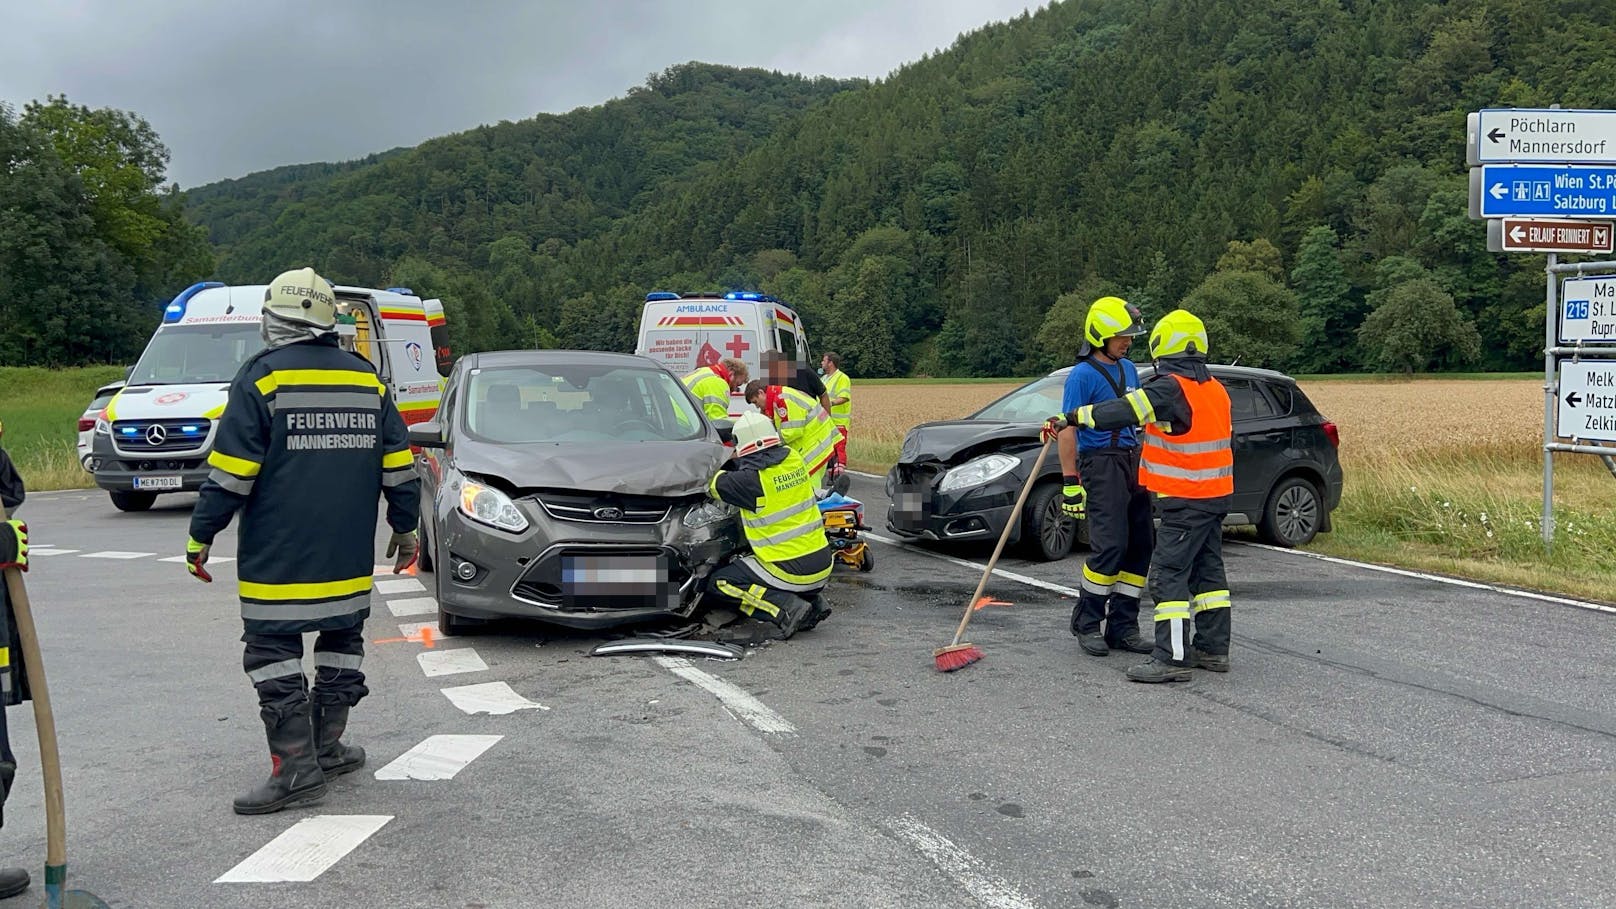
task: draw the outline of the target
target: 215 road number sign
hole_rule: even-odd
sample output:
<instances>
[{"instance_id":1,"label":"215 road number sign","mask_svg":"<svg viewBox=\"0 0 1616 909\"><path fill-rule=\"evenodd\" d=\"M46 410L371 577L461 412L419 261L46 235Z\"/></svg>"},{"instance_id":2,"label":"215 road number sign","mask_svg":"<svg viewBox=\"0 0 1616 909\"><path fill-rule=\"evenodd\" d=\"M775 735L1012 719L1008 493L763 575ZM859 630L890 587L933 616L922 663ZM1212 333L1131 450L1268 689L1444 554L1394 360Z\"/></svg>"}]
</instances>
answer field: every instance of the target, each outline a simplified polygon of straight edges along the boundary
<instances>
[{"instance_id":1,"label":"215 road number sign","mask_svg":"<svg viewBox=\"0 0 1616 909\"><path fill-rule=\"evenodd\" d=\"M1562 286L1560 313L1559 338L1562 343L1587 343L1616 344L1616 276L1565 279Z\"/></svg>"}]
</instances>

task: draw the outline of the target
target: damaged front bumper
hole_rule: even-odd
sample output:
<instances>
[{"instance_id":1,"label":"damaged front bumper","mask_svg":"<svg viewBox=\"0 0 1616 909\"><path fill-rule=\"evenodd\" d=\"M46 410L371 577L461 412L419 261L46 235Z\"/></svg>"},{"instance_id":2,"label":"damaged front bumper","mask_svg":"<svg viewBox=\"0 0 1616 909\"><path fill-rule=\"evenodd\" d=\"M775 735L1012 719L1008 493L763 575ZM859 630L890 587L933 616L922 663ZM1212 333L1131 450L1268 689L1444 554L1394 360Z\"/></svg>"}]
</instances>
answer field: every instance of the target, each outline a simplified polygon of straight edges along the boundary
<instances>
[{"instance_id":1,"label":"damaged front bumper","mask_svg":"<svg viewBox=\"0 0 1616 909\"><path fill-rule=\"evenodd\" d=\"M1019 470L977 486L941 492L937 488L948 466L940 464L898 464L887 476L887 491L892 501L887 513L887 530L899 537L947 542L997 539L1009 519L1026 474ZM1013 544L1019 539L1020 527L1018 521L1007 543Z\"/></svg>"}]
</instances>

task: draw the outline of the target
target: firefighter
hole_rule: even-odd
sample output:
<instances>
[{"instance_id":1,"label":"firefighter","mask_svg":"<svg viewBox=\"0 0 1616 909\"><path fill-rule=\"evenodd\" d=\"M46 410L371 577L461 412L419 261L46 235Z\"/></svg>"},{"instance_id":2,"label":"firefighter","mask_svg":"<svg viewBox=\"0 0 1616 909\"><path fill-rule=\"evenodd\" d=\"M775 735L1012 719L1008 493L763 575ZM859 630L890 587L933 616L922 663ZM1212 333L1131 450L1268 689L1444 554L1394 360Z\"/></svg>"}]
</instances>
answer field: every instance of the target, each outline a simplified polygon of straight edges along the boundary
<instances>
[{"instance_id":1,"label":"firefighter","mask_svg":"<svg viewBox=\"0 0 1616 909\"><path fill-rule=\"evenodd\" d=\"M691 391L710 420L728 420L731 393L742 388L748 380L749 369L743 361L733 358L726 358L715 364L698 368L680 381Z\"/></svg>"},{"instance_id":2,"label":"firefighter","mask_svg":"<svg viewBox=\"0 0 1616 909\"><path fill-rule=\"evenodd\" d=\"M1203 322L1182 308L1165 315L1153 328L1148 343L1157 373L1139 389L1128 392L1121 399L1081 407L1047 421L1044 432L1052 436L1067 424L1103 430L1142 425L1146 428L1138 476L1141 484L1159 496L1161 518L1148 587L1154 601L1155 645L1150 659L1127 670L1130 680L1149 683L1189 681L1192 666L1219 672L1229 672L1231 603L1221 551L1221 530L1233 490L1232 418L1228 393L1207 369L1208 340ZM1189 640L1192 616L1194 641Z\"/></svg>"},{"instance_id":3,"label":"firefighter","mask_svg":"<svg viewBox=\"0 0 1616 909\"><path fill-rule=\"evenodd\" d=\"M815 488L799 455L783 443L768 418L748 411L735 425L735 458L709 482L709 495L741 510L744 533L752 552L734 559L708 575L706 592L724 604L737 606L742 613L759 619L759 612L778 628L778 637L785 640L800 630L809 630L832 613L819 595L832 571L832 555L814 493Z\"/></svg>"},{"instance_id":4,"label":"firefighter","mask_svg":"<svg viewBox=\"0 0 1616 909\"><path fill-rule=\"evenodd\" d=\"M374 564L373 540L378 496L387 498L386 519L393 531L386 552L398 574L415 562L420 491L404 423L385 386L367 359L339 348L335 330L336 300L330 284L309 268L282 273L266 290L260 326L267 348L245 361L232 383L208 463L213 467L193 513L186 550L188 570L201 581L212 581L205 567L216 535L240 512L237 566L246 673L256 689L272 762L270 778L233 802L237 814L263 814L323 799L327 778L356 770L365 764L364 750L341 743L351 708L368 693L362 669L363 621L368 617ZM318 632L313 658L315 676L311 693L302 665L303 633Z\"/></svg>"},{"instance_id":5,"label":"firefighter","mask_svg":"<svg viewBox=\"0 0 1616 909\"><path fill-rule=\"evenodd\" d=\"M841 356L834 352L826 352L822 357L821 364L827 395L829 414L841 438L836 447L836 457L838 466L845 469L847 464L847 444L849 439L852 408L851 393L851 380L840 367Z\"/></svg>"},{"instance_id":6,"label":"firefighter","mask_svg":"<svg viewBox=\"0 0 1616 909\"><path fill-rule=\"evenodd\" d=\"M762 380L754 380L746 385L745 399L775 425L781 441L798 454L806 467L810 481L817 490L835 458L835 445L841 438L825 409L819 401L793 387L767 384Z\"/></svg>"},{"instance_id":7,"label":"firefighter","mask_svg":"<svg viewBox=\"0 0 1616 909\"><path fill-rule=\"evenodd\" d=\"M1149 654L1153 648L1138 633L1138 615L1153 543L1153 517L1150 493L1140 485L1138 431L1130 425L1105 431L1067 427L1059 436L1059 452L1064 478L1062 510L1074 519L1087 518L1091 554L1082 569L1081 592L1071 616L1070 629L1086 654L1105 657L1112 649ZM1126 356L1134 339L1145 331L1139 310L1118 297L1108 296L1096 300L1087 311L1078 361L1066 379L1062 412L1119 398L1139 387L1137 369Z\"/></svg>"},{"instance_id":8,"label":"firefighter","mask_svg":"<svg viewBox=\"0 0 1616 909\"><path fill-rule=\"evenodd\" d=\"M17 765L9 740L9 729L5 709L30 699L20 643L7 587L3 582L4 570L12 568L28 571L28 545L26 524L13 518L0 524L0 623L4 623L0 630L0 809L6 800L14 781ZM10 518L26 496L23 482L4 449L0 447L0 497ZM26 892L31 882L28 872L21 868L0 868L0 900ZM0 826L4 825L3 811L0 811Z\"/></svg>"}]
</instances>

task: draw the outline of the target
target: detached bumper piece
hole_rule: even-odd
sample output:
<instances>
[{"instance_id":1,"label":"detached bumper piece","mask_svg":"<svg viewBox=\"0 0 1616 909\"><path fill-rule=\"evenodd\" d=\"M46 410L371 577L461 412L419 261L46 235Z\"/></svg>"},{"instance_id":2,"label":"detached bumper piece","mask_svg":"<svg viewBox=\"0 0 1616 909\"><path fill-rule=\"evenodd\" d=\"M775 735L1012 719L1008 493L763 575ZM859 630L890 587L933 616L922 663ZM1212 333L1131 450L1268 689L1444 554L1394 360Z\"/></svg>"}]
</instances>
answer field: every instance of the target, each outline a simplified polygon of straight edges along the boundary
<instances>
[{"instance_id":1,"label":"detached bumper piece","mask_svg":"<svg viewBox=\"0 0 1616 909\"><path fill-rule=\"evenodd\" d=\"M610 642L600 645L590 651L590 656L604 656L626 654L660 653L686 654L726 660L740 660L744 655L742 648L729 644L711 641L639 637Z\"/></svg>"}]
</instances>

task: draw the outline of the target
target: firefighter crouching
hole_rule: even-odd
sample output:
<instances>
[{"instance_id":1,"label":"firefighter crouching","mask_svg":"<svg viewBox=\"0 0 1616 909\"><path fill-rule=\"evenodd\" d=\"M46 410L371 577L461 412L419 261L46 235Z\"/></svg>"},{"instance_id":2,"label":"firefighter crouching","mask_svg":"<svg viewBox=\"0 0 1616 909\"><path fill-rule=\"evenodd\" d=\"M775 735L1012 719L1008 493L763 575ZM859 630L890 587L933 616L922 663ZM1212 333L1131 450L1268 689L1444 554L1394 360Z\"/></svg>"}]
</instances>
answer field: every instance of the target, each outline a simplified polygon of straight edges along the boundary
<instances>
[{"instance_id":1,"label":"firefighter crouching","mask_svg":"<svg viewBox=\"0 0 1616 909\"><path fill-rule=\"evenodd\" d=\"M804 465L813 489L820 486L827 471L835 462L836 445L842 439L825 408L819 401L790 386L770 385L761 380L753 380L745 386L745 400L773 423L780 441L797 453Z\"/></svg>"},{"instance_id":2,"label":"firefighter crouching","mask_svg":"<svg viewBox=\"0 0 1616 909\"><path fill-rule=\"evenodd\" d=\"M681 379L683 383L697 400L710 420L728 420L731 393L742 388L748 381L749 369L743 361L733 358L727 358L714 365L701 367Z\"/></svg>"},{"instance_id":3,"label":"firefighter crouching","mask_svg":"<svg viewBox=\"0 0 1616 909\"><path fill-rule=\"evenodd\" d=\"M385 386L367 359L337 347L334 290L309 267L279 275L266 291L261 328L267 347L244 364L233 381L208 463L213 467L193 514L187 548L188 570L202 581L212 581L205 567L214 537L240 512L237 566L246 673L257 691L272 763L270 778L233 802L238 814L263 814L323 799L327 777L354 771L365 764L364 750L341 743L351 707L368 693L362 671L363 623L368 615L374 563L373 539L378 495L387 497L387 521L394 532L386 550L398 573L414 562L420 490L403 420ZM303 633L316 632L312 697L302 664Z\"/></svg>"},{"instance_id":4,"label":"firefighter crouching","mask_svg":"<svg viewBox=\"0 0 1616 909\"><path fill-rule=\"evenodd\" d=\"M709 495L739 508L750 553L738 557L711 573L707 580L706 594L724 605L735 606L744 614L775 625L782 640L798 631L811 629L832 613L819 596L832 571L832 553L824 532L813 484L798 453L782 443L772 424L760 414L747 412L735 423L735 458L709 482Z\"/></svg>"},{"instance_id":5,"label":"firefighter crouching","mask_svg":"<svg viewBox=\"0 0 1616 909\"><path fill-rule=\"evenodd\" d=\"M1149 348L1157 373L1141 387L1116 400L1081 407L1047 421L1044 432L1051 437L1067 424L1104 430L1137 424L1146 428L1138 476L1142 485L1159 495L1161 517L1148 584L1154 603L1155 645L1150 659L1128 669L1128 678L1141 682L1189 681L1192 666L1223 673L1229 671L1231 604L1221 551L1221 530L1233 490L1232 416L1228 393L1206 368L1208 344L1205 326L1198 318L1181 308L1162 317L1149 336ZM1192 646L1189 623L1194 621Z\"/></svg>"}]
</instances>

